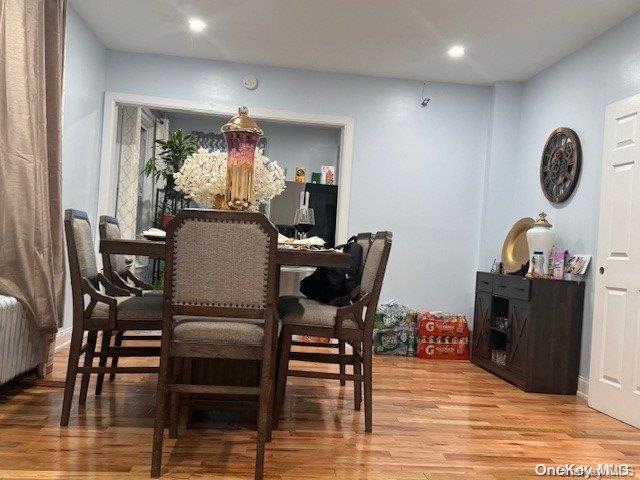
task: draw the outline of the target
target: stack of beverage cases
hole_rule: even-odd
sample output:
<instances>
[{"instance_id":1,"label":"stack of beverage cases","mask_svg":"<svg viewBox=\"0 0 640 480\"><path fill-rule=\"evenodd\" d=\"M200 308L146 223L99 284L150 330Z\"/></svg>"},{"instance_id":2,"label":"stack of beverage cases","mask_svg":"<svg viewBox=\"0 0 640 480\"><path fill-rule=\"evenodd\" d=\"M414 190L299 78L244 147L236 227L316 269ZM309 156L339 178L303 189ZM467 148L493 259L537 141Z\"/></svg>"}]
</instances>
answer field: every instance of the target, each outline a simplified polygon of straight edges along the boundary
<instances>
[{"instance_id":1,"label":"stack of beverage cases","mask_svg":"<svg viewBox=\"0 0 640 480\"><path fill-rule=\"evenodd\" d=\"M382 355L411 356L427 359L469 360L469 329L465 315L456 313L452 314L438 311L416 311L395 302L389 302L381 305L376 314L374 324L374 353Z\"/></svg>"},{"instance_id":2,"label":"stack of beverage cases","mask_svg":"<svg viewBox=\"0 0 640 480\"><path fill-rule=\"evenodd\" d=\"M469 331L467 321L465 316L461 314L450 314L439 312L423 312L418 314L418 334L417 357L422 358L465 360L469 360Z\"/></svg>"}]
</instances>

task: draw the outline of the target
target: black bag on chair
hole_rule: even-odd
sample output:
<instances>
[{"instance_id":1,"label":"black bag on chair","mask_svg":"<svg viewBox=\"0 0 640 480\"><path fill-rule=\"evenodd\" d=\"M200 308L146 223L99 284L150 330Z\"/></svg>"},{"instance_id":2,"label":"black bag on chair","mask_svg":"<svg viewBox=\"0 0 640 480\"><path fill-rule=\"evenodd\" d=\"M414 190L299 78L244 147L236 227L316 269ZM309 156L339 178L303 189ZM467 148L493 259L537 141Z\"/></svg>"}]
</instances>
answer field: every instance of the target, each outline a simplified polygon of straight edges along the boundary
<instances>
[{"instance_id":1,"label":"black bag on chair","mask_svg":"<svg viewBox=\"0 0 640 480\"><path fill-rule=\"evenodd\" d=\"M345 244L334 247L340 249L349 256L351 264L349 268L318 267L314 273L300 281L300 290L307 298L321 302L339 306L347 305L358 295L361 279L360 272L360 268L363 252L362 246L356 242L356 237L352 236Z\"/></svg>"}]
</instances>

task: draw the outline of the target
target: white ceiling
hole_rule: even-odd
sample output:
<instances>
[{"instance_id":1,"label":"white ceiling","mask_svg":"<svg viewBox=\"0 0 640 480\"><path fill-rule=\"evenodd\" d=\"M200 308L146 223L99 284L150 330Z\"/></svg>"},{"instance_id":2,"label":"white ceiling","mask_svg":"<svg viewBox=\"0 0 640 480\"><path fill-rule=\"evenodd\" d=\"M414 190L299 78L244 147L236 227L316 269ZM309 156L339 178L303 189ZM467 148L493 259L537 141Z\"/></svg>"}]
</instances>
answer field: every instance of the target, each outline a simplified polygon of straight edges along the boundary
<instances>
[{"instance_id":1,"label":"white ceiling","mask_svg":"<svg viewBox=\"0 0 640 480\"><path fill-rule=\"evenodd\" d=\"M71 4L107 47L116 50L165 54L265 65L411 79L483 84L490 84L496 81L522 81L562 58L640 9L640 0L107 0L70 0ZM209 24L202 34L190 33L186 20L195 15ZM458 60L451 60L445 51L455 43L466 46L467 56Z\"/></svg>"}]
</instances>

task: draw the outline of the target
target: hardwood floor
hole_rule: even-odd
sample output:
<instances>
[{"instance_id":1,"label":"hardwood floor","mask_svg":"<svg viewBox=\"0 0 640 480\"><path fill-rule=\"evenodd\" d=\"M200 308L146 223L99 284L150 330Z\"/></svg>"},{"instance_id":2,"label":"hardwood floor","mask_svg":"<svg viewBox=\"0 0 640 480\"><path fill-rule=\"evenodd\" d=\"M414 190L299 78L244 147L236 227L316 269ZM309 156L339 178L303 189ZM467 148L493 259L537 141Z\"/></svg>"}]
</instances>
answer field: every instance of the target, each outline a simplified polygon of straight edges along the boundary
<instances>
[{"instance_id":1,"label":"hardwood floor","mask_svg":"<svg viewBox=\"0 0 640 480\"><path fill-rule=\"evenodd\" d=\"M526 394L470 363L422 360L411 358L374 357L374 433L364 434L364 411L354 412L352 386L340 387L336 381L290 378L279 432L275 432L266 454L265 478L296 480L331 479L430 480L470 477L488 479L536 478L534 465L625 463L635 466L636 475L640 477L640 431L590 409L584 401L572 396ZM67 350L58 351L53 377L43 381L26 381L0 389L0 479L112 479L149 478L152 436L155 376L119 376L114 383L105 382L103 395L96 399L91 388L85 410L78 412L76 390L69 428L59 428ZM163 479L253 479L255 432L247 428L190 429L177 440L164 439Z\"/></svg>"}]
</instances>

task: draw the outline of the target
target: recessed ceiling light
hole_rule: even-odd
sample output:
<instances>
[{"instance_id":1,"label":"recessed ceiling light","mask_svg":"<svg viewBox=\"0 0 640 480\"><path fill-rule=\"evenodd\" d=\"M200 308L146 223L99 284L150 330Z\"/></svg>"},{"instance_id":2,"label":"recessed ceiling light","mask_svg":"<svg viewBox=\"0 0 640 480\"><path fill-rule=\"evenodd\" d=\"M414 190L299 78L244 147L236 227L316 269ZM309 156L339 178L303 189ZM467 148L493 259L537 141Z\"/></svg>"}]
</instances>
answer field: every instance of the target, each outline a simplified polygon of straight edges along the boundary
<instances>
[{"instance_id":1,"label":"recessed ceiling light","mask_svg":"<svg viewBox=\"0 0 640 480\"><path fill-rule=\"evenodd\" d=\"M465 55L465 50L463 46L457 45L456 46L452 46L447 52L450 57L453 58L459 58Z\"/></svg>"},{"instance_id":2,"label":"recessed ceiling light","mask_svg":"<svg viewBox=\"0 0 640 480\"><path fill-rule=\"evenodd\" d=\"M191 31L196 32L201 32L208 26L205 22L200 19L196 18L192 18L188 21Z\"/></svg>"}]
</instances>

